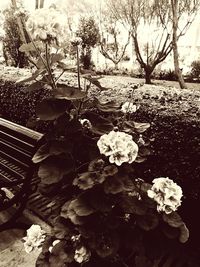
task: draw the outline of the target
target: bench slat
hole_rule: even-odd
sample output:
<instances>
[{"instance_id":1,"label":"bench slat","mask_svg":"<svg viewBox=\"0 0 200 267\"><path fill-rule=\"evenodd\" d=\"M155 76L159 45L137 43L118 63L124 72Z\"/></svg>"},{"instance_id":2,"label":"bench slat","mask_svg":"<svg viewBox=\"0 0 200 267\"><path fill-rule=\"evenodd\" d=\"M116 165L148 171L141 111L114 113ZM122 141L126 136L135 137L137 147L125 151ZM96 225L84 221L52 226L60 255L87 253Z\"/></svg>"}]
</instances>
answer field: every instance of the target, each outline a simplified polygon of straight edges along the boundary
<instances>
[{"instance_id":1,"label":"bench slat","mask_svg":"<svg viewBox=\"0 0 200 267\"><path fill-rule=\"evenodd\" d=\"M12 157L16 158L21 161L27 164L28 165L30 165L32 156L31 155L19 150L19 149L16 148L7 143L5 143L0 140L0 147L1 151L5 153L6 154L12 155Z\"/></svg>"},{"instance_id":2,"label":"bench slat","mask_svg":"<svg viewBox=\"0 0 200 267\"><path fill-rule=\"evenodd\" d=\"M13 123L4 119L0 118L0 129L2 129L3 128L5 132L9 133L10 131L11 135L12 135L20 138L25 141L26 139L28 143L33 143L33 144L38 141L43 137L43 134L37 132L20 125Z\"/></svg>"},{"instance_id":3,"label":"bench slat","mask_svg":"<svg viewBox=\"0 0 200 267\"><path fill-rule=\"evenodd\" d=\"M32 154L34 150L34 145L32 144L30 144L22 140L4 132L3 133L0 129L0 139L5 142L9 143L13 145L17 148L19 148L23 150L28 153Z\"/></svg>"}]
</instances>

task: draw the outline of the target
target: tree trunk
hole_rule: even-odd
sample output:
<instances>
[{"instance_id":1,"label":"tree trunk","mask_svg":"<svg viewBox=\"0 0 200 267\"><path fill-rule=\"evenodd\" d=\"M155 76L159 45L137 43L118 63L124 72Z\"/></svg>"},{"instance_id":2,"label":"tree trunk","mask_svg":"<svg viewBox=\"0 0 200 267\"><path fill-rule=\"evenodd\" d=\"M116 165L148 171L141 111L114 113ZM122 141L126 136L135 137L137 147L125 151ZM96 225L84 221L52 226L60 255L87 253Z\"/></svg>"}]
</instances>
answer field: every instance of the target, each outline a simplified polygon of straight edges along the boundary
<instances>
[{"instance_id":1,"label":"tree trunk","mask_svg":"<svg viewBox=\"0 0 200 267\"><path fill-rule=\"evenodd\" d=\"M39 0L36 0L35 5L35 9L38 9L39 7Z\"/></svg>"},{"instance_id":2,"label":"tree trunk","mask_svg":"<svg viewBox=\"0 0 200 267\"><path fill-rule=\"evenodd\" d=\"M114 62L115 68L115 70L118 70L118 63Z\"/></svg>"},{"instance_id":3,"label":"tree trunk","mask_svg":"<svg viewBox=\"0 0 200 267\"><path fill-rule=\"evenodd\" d=\"M151 84L152 83L151 80L151 75L153 71L152 68L151 68L148 66L144 68L145 74L145 83L147 84Z\"/></svg>"},{"instance_id":4,"label":"tree trunk","mask_svg":"<svg viewBox=\"0 0 200 267\"><path fill-rule=\"evenodd\" d=\"M40 0L40 8L43 8L44 6L44 0Z\"/></svg>"},{"instance_id":5,"label":"tree trunk","mask_svg":"<svg viewBox=\"0 0 200 267\"><path fill-rule=\"evenodd\" d=\"M24 31L23 25L20 17L18 15L17 17L17 22L20 34L20 38L22 42L22 43L26 44L27 43ZM11 0L12 2L12 4L15 10L17 10L17 7L16 0Z\"/></svg>"},{"instance_id":6,"label":"tree trunk","mask_svg":"<svg viewBox=\"0 0 200 267\"><path fill-rule=\"evenodd\" d=\"M173 19L173 42L172 40L173 48L174 65L176 76L177 74L178 81L181 89L186 88L187 88L183 78L182 72L180 68L179 61L178 46L177 44L178 40L177 36L178 22L178 0L171 0L172 9Z\"/></svg>"}]
</instances>

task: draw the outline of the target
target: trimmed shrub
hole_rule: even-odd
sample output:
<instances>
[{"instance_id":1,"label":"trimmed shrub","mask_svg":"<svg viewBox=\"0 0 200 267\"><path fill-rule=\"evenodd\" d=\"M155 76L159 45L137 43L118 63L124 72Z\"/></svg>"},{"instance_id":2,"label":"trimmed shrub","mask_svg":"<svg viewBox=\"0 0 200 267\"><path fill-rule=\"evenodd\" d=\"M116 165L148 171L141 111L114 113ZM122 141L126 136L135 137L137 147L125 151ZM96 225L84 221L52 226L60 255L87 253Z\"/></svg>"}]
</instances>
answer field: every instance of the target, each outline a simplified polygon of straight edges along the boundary
<instances>
[{"instance_id":1,"label":"trimmed shrub","mask_svg":"<svg viewBox=\"0 0 200 267\"><path fill-rule=\"evenodd\" d=\"M36 118L35 112L37 103L41 101L44 98L50 96L50 91L42 89L29 93L27 93L25 86L15 84L15 82L6 81L0 80L0 116L13 122L26 126L31 126L31 121L34 122L34 118ZM35 129L43 132L47 129L40 125ZM37 126L33 124L31 128L35 128Z\"/></svg>"}]
</instances>

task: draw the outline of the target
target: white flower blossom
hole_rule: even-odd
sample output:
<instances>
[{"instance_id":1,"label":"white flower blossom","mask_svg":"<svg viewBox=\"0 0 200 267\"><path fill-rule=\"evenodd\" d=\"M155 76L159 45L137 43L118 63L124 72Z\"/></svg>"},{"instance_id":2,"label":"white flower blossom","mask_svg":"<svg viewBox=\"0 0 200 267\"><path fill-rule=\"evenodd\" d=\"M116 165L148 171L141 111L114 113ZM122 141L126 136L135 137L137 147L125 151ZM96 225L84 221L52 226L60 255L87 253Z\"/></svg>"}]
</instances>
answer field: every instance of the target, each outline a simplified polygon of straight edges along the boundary
<instances>
[{"instance_id":1,"label":"white flower blossom","mask_svg":"<svg viewBox=\"0 0 200 267\"><path fill-rule=\"evenodd\" d=\"M27 231L27 236L22 239L25 241L24 246L26 252L29 253L35 249L39 248L41 246L45 239L45 233L41 228L39 225L32 225Z\"/></svg>"},{"instance_id":2,"label":"white flower blossom","mask_svg":"<svg viewBox=\"0 0 200 267\"><path fill-rule=\"evenodd\" d=\"M79 120L82 126L86 128L92 128L91 122L87 119L81 119Z\"/></svg>"},{"instance_id":3,"label":"white flower blossom","mask_svg":"<svg viewBox=\"0 0 200 267\"><path fill-rule=\"evenodd\" d=\"M157 178L153 180L153 185L151 189L147 191L148 196L153 199L157 202L157 208L158 212L162 212L163 211L167 214L177 210L177 209L181 204L181 199L183 194L182 191L181 187L171 180L172 179L166 178Z\"/></svg>"},{"instance_id":4,"label":"white flower blossom","mask_svg":"<svg viewBox=\"0 0 200 267\"><path fill-rule=\"evenodd\" d=\"M81 263L85 262L89 260L91 255L90 251L89 251L83 246L80 248L75 250L75 253L74 258L76 262Z\"/></svg>"},{"instance_id":5,"label":"white flower blossom","mask_svg":"<svg viewBox=\"0 0 200 267\"><path fill-rule=\"evenodd\" d=\"M134 104L130 102L126 102L122 105L121 110L123 113L133 113L137 111L137 106Z\"/></svg>"},{"instance_id":6,"label":"white flower blossom","mask_svg":"<svg viewBox=\"0 0 200 267\"><path fill-rule=\"evenodd\" d=\"M49 247L49 252L51 253L54 246L58 244L59 242L60 244L60 240L54 240L52 244L53 245Z\"/></svg>"},{"instance_id":7,"label":"white flower blossom","mask_svg":"<svg viewBox=\"0 0 200 267\"><path fill-rule=\"evenodd\" d=\"M97 145L99 149L101 154L105 154L104 155L109 157L109 159L110 163L114 163L119 166L123 163L126 162L130 164L130 163L134 162L138 154L138 145L132 140L132 136L123 132L118 132L112 131L108 134L105 134L101 136L97 143Z\"/></svg>"},{"instance_id":8,"label":"white flower blossom","mask_svg":"<svg viewBox=\"0 0 200 267\"><path fill-rule=\"evenodd\" d=\"M34 40L39 40L46 41L47 39L51 40L56 39L60 44L62 41L64 37L65 39L67 35L66 18L63 13L62 13L53 7L49 7L51 8L45 8L37 9L33 12L31 14L28 19L26 24L27 30L31 33Z\"/></svg>"}]
</instances>

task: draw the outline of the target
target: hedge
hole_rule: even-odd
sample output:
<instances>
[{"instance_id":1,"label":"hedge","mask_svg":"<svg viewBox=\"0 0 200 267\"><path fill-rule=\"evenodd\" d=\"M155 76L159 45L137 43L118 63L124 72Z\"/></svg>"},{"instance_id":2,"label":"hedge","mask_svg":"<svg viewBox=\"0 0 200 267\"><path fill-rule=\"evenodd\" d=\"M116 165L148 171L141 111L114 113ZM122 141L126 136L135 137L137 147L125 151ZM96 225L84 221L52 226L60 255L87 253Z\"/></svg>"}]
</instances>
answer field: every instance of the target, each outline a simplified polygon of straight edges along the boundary
<instances>
[{"instance_id":1,"label":"hedge","mask_svg":"<svg viewBox=\"0 0 200 267\"><path fill-rule=\"evenodd\" d=\"M29 126L33 127L33 120L36 116L35 112L37 103L41 101L44 98L50 96L50 91L44 89L40 89L33 92L28 93L26 90L26 86L18 85L13 81L0 80L0 116L6 119L25 126ZM38 125L36 130L44 132L46 128L44 123L43 125Z\"/></svg>"}]
</instances>

